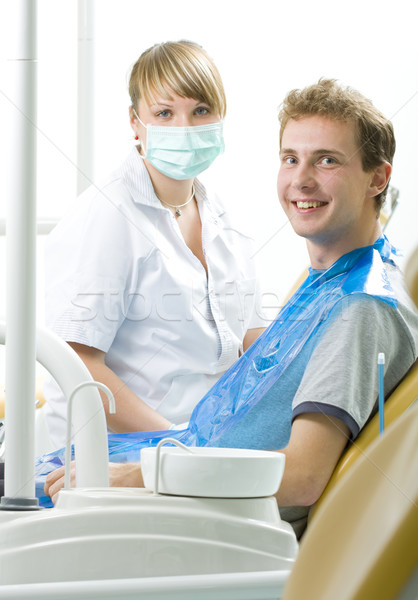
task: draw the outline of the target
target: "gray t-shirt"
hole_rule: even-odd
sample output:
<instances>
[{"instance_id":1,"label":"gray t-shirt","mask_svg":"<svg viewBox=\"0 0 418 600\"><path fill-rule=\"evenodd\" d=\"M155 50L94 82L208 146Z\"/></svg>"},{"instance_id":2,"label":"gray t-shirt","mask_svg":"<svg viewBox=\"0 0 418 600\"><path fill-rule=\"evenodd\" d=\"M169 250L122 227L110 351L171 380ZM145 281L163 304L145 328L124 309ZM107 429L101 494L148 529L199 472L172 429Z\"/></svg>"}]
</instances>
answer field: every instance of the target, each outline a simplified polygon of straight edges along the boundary
<instances>
[{"instance_id":1,"label":"gray t-shirt","mask_svg":"<svg viewBox=\"0 0 418 600\"><path fill-rule=\"evenodd\" d=\"M329 315L330 323L319 340L315 336L308 340L303 349L268 392L239 422L217 441L216 446L237 447L277 450L286 446L289 440L292 420L300 414L318 412L337 417L347 425L351 434L349 442L353 441L364 426L377 410L378 388L378 370L377 359L380 352L385 353L385 370L384 383L386 396L396 386L417 358L418 352L418 315L404 288L403 279L399 270L389 264L385 264L387 273L398 300L398 309L374 297L364 294L355 294L342 298L334 307ZM280 511L283 520L290 521L299 535L303 532L310 507L282 507Z\"/></svg>"}]
</instances>

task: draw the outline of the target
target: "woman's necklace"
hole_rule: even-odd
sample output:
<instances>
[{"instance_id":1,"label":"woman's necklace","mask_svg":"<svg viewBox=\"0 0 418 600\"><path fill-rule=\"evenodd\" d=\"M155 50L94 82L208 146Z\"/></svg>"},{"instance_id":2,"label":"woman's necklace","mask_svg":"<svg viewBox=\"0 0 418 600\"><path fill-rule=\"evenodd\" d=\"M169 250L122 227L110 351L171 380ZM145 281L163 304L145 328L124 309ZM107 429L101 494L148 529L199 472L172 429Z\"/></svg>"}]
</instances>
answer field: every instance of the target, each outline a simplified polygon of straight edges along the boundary
<instances>
[{"instance_id":1,"label":"woman's necklace","mask_svg":"<svg viewBox=\"0 0 418 600\"><path fill-rule=\"evenodd\" d=\"M160 201L165 205L176 209L175 212L176 217L180 217L182 213L180 209L190 203L193 199L195 194L195 189L193 185L192 187L192 194L190 198L183 204L179 205L173 205L161 200Z\"/></svg>"}]
</instances>

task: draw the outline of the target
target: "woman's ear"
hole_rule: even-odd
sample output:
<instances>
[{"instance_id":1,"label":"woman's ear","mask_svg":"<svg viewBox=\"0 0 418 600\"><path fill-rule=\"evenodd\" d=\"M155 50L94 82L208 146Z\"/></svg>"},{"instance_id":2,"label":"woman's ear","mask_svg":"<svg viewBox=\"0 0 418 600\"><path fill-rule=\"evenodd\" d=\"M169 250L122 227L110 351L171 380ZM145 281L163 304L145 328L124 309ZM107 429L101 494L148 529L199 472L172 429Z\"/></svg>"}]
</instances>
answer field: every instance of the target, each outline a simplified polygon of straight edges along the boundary
<instances>
[{"instance_id":1,"label":"woman's ear","mask_svg":"<svg viewBox=\"0 0 418 600\"><path fill-rule=\"evenodd\" d=\"M140 143L139 138L139 130L138 119L134 110L133 106L129 106L129 112L130 124L132 129L134 133L134 139Z\"/></svg>"},{"instance_id":2,"label":"woman's ear","mask_svg":"<svg viewBox=\"0 0 418 600\"><path fill-rule=\"evenodd\" d=\"M132 106L130 106L129 109L129 117L131 126L134 130L135 123L136 125L137 119L134 110Z\"/></svg>"},{"instance_id":3,"label":"woman's ear","mask_svg":"<svg viewBox=\"0 0 418 600\"><path fill-rule=\"evenodd\" d=\"M375 197L385 189L389 181L392 170L392 166L388 162L384 161L373 170L372 174L372 178L369 187L369 197Z\"/></svg>"}]
</instances>

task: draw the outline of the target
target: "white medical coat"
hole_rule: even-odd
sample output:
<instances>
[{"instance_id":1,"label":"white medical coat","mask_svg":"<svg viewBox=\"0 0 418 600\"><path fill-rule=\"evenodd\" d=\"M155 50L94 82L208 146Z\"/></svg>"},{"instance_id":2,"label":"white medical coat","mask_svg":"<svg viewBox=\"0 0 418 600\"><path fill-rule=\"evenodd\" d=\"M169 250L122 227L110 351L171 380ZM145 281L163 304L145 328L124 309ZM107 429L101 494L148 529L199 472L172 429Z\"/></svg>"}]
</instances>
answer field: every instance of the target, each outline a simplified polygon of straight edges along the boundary
<instances>
[{"instance_id":1,"label":"white medical coat","mask_svg":"<svg viewBox=\"0 0 418 600\"><path fill-rule=\"evenodd\" d=\"M46 305L48 326L66 341L77 342L106 352L106 363L141 399L173 423L179 424L188 420L195 405L228 367L238 358L247 329L265 325L260 309L251 239L236 229L218 199L207 194L203 184L195 180L195 192L202 224L202 244L208 270L208 278L201 263L185 243L174 215L156 197L145 166L135 147L122 166L101 187L91 186L78 200L76 209L61 221L50 235L46 246ZM66 401L54 382L49 382L44 389L48 402L47 421L53 442L58 446L64 445Z\"/></svg>"}]
</instances>

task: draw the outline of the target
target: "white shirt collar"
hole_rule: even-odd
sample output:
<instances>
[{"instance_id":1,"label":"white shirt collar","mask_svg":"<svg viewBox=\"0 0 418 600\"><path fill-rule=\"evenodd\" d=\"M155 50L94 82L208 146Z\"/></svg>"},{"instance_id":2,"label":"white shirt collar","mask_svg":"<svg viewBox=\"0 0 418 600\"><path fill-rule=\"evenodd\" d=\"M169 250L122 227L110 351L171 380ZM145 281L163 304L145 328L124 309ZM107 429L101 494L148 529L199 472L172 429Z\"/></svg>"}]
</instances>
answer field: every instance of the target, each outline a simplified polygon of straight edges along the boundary
<instances>
[{"instance_id":1,"label":"white shirt collar","mask_svg":"<svg viewBox=\"0 0 418 600\"><path fill-rule=\"evenodd\" d=\"M129 154L127 158L120 168L120 175L123 182L129 190L135 203L150 206L159 209L164 210L154 191L151 179L142 159L136 147L134 147ZM212 214L220 216L225 212L222 206L216 202L212 202L209 200L205 186L196 178L194 183L197 200L203 202Z\"/></svg>"},{"instance_id":2,"label":"white shirt collar","mask_svg":"<svg viewBox=\"0 0 418 600\"><path fill-rule=\"evenodd\" d=\"M139 153L136 147L134 147L120 168L120 175L123 182L129 190L134 201L139 204L153 206L157 208L162 206L155 194L152 183L147 170Z\"/></svg>"}]
</instances>

